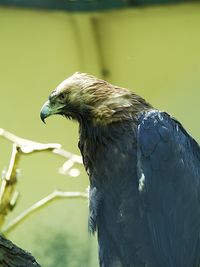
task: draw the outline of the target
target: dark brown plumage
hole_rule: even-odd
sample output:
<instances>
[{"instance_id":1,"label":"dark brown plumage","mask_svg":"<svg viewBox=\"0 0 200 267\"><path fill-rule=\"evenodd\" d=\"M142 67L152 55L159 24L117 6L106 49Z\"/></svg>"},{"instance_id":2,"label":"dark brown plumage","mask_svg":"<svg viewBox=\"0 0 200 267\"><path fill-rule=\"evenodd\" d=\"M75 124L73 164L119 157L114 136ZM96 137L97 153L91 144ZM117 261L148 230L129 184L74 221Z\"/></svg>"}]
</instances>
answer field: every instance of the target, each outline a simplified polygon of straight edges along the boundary
<instances>
[{"instance_id":1,"label":"dark brown plumage","mask_svg":"<svg viewBox=\"0 0 200 267\"><path fill-rule=\"evenodd\" d=\"M184 129L179 122L172 118L166 113L156 110L142 98L129 90L115 86L87 74L76 73L59 85L51 94L41 110L41 117L43 121L49 116L55 114L60 114L78 121L80 134L79 147L83 157L84 164L90 180L89 228L91 232L98 231L99 253L100 267L200 267L200 242L199 238L200 230L200 150L198 145Z\"/></svg>"},{"instance_id":2,"label":"dark brown plumage","mask_svg":"<svg viewBox=\"0 0 200 267\"><path fill-rule=\"evenodd\" d=\"M50 96L50 100L53 105L56 101L62 105L67 103L69 111L67 113L67 109L63 114L79 121L81 115L86 120L91 120L93 123L93 125L107 125L113 122L118 122L126 120L130 120L134 115L140 111L151 108L151 105L147 103L144 99L130 91L124 88L112 85L107 82L103 80L97 79L96 77L82 73L77 72L69 78L65 80L54 90ZM63 113L62 106L60 110L56 110L57 107L55 105L55 110L50 112L59 113ZM51 106L54 108L54 105Z\"/></svg>"}]
</instances>

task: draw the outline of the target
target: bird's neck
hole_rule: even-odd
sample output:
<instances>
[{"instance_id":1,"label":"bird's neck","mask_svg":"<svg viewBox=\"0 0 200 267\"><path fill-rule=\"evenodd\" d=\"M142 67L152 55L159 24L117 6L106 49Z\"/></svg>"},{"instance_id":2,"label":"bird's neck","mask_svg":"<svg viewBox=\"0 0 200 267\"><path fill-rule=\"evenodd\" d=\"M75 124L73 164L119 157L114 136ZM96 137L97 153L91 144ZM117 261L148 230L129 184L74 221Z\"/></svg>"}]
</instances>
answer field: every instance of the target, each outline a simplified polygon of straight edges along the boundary
<instances>
[{"instance_id":1,"label":"bird's neck","mask_svg":"<svg viewBox=\"0 0 200 267\"><path fill-rule=\"evenodd\" d=\"M124 96L120 96L116 98L112 99L107 99L101 103L91 109L91 121L93 125L102 126L107 126L111 127L117 123L125 123L135 121L136 121L139 113L152 109L153 107L142 98L139 96L132 93L127 97L126 95Z\"/></svg>"},{"instance_id":2,"label":"bird's neck","mask_svg":"<svg viewBox=\"0 0 200 267\"><path fill-rule=\"evenodd\" d=\"M95 126L90 124L84 125L80 125L80 138L79 147L82 154L85 167L89 175L90 183L101 186L105 183L108 185L112 183L105 182L109 179L110 180L113 176L110 175L114 166L116 162L120 162L121 166L118 165L119 169L123 169L123 165L127 159L125 158L129 151L132 156L133 146L135 146L137 122L133 121L131 122L115 123L105 126ZM118 176L114 175L117 180Z\"/></svg>"}]
</instances>

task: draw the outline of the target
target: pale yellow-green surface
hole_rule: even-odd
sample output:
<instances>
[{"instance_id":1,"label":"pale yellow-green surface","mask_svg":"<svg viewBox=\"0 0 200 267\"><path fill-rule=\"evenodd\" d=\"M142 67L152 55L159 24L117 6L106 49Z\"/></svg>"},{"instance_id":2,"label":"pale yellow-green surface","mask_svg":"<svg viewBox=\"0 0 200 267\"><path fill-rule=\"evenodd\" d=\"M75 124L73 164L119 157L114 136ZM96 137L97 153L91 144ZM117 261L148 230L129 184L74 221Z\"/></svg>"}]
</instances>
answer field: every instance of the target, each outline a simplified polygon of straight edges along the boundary
<instances>
[{"instance_id":1,"label":"pale yellow-green surface","mask_svg":"<svg viewBox=\"0 0 200 267\"><path fill-rule=\"evenodd\" d=\"M99 24L99 29L104 61L107 69L111 71L110 80L122 86L129 87L142 95L158 108L167 110L181 120L194 136L200 139L200 128L197 117L200 110L199 102L200 90L200 4L192 5L177 5L158 7L144 8L132 10L127 10L123 12L114 12L105 14Z\"/></svg>"},{"instance_id":2,"label":"pale yellow-green surface","mask_svg":"<svg viewBox=\"0 0 200 267\"><path fill-rule=\"evenodd\" d=\"M57 142L62 144L64 148L75 153L79 153L77 146L78 132L78 125L72 122L56 116L47 120L47 125L42 124L39 117L40 108L50 92L59 82L76 71L87 71L100 77L103 69L109 82L132 89L152 103L155 107L169 112L179 119L193 136L200 142L199 110L200 81L200 4L189 5L160 6L112 11L101 13L79 14L8 8L0 7L0 126L20 136L42 142ZM50 267L54 266L61 267L97 267L97 249L95 243L95 238L89 237L87 230L87 223L88 205L86 200L60 200L35 214L13 231L8 237L17 244L33 253L42 266ZM69 178L58 174L58 169L64 161L56 156L46 153L42 153L22 158L18 187L21 197L15 211L8 217L9 221L26 208L41 198L52 192L54 188L72 191L84 191L88 184L88 180L82 167L81 172L81 178ZM0 138L0 169L7 167L12 145ZM95 25L91 24L91 19L95 19Z\"/></svg>"}]
</instances>

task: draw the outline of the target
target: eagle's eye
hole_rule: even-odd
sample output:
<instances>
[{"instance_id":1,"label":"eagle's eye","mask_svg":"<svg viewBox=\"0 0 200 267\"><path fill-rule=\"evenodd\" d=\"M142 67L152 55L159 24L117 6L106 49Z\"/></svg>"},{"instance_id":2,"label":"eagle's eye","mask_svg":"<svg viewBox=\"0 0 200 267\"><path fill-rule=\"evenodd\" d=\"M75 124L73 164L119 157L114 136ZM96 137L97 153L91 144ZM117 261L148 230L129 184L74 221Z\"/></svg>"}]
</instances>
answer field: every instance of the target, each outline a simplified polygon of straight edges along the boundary
<instances>
[{"instance_id":1,"label":"eagle's eye","mask_svg":"<svg viewBox=\"0 0 200 267\"><path fill-rule=\"evenodd\" d=\"M58 98L60 101L64 101L66 97L66 94L65 93L61 93L58 97Z\"/></svg>"}]
</instances>

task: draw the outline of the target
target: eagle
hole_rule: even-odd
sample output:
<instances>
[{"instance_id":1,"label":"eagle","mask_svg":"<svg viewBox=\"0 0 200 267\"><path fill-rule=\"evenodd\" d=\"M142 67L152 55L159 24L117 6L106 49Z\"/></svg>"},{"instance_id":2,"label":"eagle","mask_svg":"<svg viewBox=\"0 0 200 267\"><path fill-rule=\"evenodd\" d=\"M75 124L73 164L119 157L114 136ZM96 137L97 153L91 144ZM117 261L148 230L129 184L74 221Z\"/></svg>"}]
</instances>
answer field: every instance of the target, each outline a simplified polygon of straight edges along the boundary
<instances>
[{"instance_id":1,"label":"eagle","mask_svg":"<svg viewBox=\"0 0 200 267\"><path fill-rule=\"evenodd\" d=\"M40 115L43 122L48 117L55 114L59 114L69 119L73 119L79 123L79 141L78 145L82 155L84 165L89 177L90 186L89 199L89 214L88 225L91 233L97 232L99 251L99 266L104 267L200 267L200 148L197 142L192 138L178 121L165 112L159 111L137 94L127 89L114 85L88 74L76 72L57 86L43 106Z\"/></svg>"}]
</instances>

